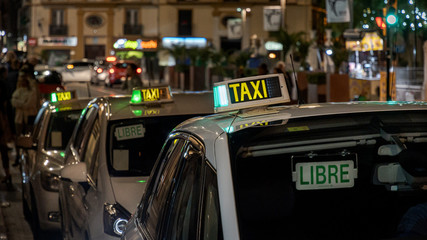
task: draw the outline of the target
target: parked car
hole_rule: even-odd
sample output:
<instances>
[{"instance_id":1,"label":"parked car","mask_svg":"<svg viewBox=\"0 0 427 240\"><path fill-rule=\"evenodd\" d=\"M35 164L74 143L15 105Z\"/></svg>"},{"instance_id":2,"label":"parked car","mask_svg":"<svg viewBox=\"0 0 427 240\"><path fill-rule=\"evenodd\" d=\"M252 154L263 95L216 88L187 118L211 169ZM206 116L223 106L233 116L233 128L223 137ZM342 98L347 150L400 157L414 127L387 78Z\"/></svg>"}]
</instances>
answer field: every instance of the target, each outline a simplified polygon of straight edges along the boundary
<instances>
[{"instance_id":1,"label":"parked car","mask_svg":"<svg viewBox=\"0 0 427 240\"><path fill-rule=\"evenodd\" d=\"M60 92L51 93L53 97L42 105L35 120L35 127L32 133L28 136L20 137L17 142L17 146L21 148L20 155L22 179L22 197L23 211L26 218L32 227L34 239L49 239L52 232L60 233L60 215L58 201L58 194L59 172L62 168L64 163L64 152L81 112L90 100L88 99L71 99L76 95L72 92L62 91Z\"/></svg>"},{"instance_id":2,"label":"parked car","mask_svg":"<svg viewBox=\"0 0 427 240\"><path fill-rule=\"evenodd\" d=\"M126 240L161 239L386 239L426 239L427 197L427 104L423 102L361 102L284 105L289 99L283 75L265 75L215 83L214 90L216 114L187 121L181 124L172 131L164 145L151 175L142 200L126 226L122 239Z\"/></svg>"},{"instance_id":3,"label":"parked car","mask_svg":"<svg viewBox=\"0 0 427 240\"><path fill-rule=\"evenodd\" d=\"M93 68L94 62L90 60L86 59L81 59L83 60L74 60L69 62L65 64L61 72L62 78L64 83L76 82L80 82L89 83L93 77L94 73Z\"/></svg>"},{"instance_id":4,"label":"parked car","mask_svg":"<svg viewBox=\"0 0 427 240\"><path fill-rule=\"evenodd\" d=\"M102 58L97 58L94 62L94 68L93 66L94 73L92 77L91 83L98 85L101 81L101 83L105 83L107 78L109 75L108 69L111 67L112 63L116 62L116 57L114 56L108 56L110 57Z\"/></svg>"},{"instance_id":5,"label":"parked car","mask_svg":"<svg viewBox=\"0 0 427 240\"><path fill-rule=\"evenodd\" d=\"M36 65L34 73L35 78L37 82L38 89L40 94L41 101L43 102L49 99L49 97L50 93L56 91L65 90L62 79L62 75L57 71L53 68L49 67L45 65Z\"/></svg>"},{"instance_id":6,"label":"parked car","mask_svg":"<svg viewBox=\"0 0 427 240\"><path fill-rule=\"evenodd\" d=\"M108 70L109 75L105 80L105 86L111 87L115 84L119 84L126 80L126 71L128 64L133 63L135 64L135 62L127 60L121 60L111 64ZM137 73L141 73L143 69L139 68L138 67L137 72Z\"/></svg>"},{"instance_id":7,"label":"parked car","mask_svg":"<svg viewBox=\"0 0 427 240\"><path fill-rule=\"evenodd\" d=\"M189 118L213 113L212 93L195 93L171 94L168 86L159 88L146 88L134 90L134 96L110 97L101 97L93 99L83 112L71 138L65 154L65 165L61 172L61 182L59 187L62 224L62 234L65 239L118 239L127 221L139 202L155 161L164 141L172 129L181 122Z\"/></svg>"}]
</instances>

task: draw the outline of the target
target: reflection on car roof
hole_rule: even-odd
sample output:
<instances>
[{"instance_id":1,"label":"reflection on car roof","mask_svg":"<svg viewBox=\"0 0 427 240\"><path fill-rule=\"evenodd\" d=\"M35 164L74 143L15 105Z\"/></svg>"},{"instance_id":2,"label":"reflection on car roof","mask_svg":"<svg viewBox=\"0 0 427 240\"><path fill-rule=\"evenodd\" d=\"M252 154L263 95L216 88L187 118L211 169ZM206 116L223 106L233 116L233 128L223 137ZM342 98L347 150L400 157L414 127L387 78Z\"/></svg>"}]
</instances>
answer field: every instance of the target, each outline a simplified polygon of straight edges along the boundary
<instances>
[{"instance_id":1,"label":"reflection on car roof","mask_svg":"<svg viewBox=\"0 0 427 240\"><path fill-rule=\"evenodd\" d=\"M197 114L213 114L213 101L212 92L199 92L193 93L174 93L173 96L174 101L170 103L166 103L149 105L130 105L131 96L120 96L102 97L109 102L110 114L110 120L116 120L134 118L143 117L166 116L180 115Z\"/></svg>"}]
</instances>

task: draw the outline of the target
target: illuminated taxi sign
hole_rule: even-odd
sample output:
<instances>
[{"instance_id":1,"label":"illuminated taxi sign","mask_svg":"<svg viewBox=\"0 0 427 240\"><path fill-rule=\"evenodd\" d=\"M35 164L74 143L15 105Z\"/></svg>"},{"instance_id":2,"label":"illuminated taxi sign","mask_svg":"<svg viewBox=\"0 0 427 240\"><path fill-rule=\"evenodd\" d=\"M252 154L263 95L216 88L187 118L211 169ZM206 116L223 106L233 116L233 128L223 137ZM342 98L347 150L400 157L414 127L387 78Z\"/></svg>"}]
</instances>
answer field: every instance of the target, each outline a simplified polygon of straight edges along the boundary
<instances>
[{"instance_id":1,"label":"illuminated taxi sign","mask_svg":"<svg viewBox=\"0 0 427 240\"><path fill-rule=\"evenodd\" d=\"M64 91L60 92L55 92L51 93L51 99L50 97L51 102L58 102L63 101L70 100L74 98L75 98L75 96L74 92L68 91Z\"/></svg>"},{"instance_id":2,"label":"illuminated taxi sign","mask_svg":"<svg viewBox=\"0 0 427 240\"><path fill-rule=\"evenodd\" d=\"M289 102L290 100L285 80L283 74L271 74L269 75L265 75L243 78L227 81L216 83L214 85L214 96L215 112L219 112L263 106L279 103Z\"/></svg>"},{"instance_id":3,"label":"illuminated taxi sign","mask_svg":"<svg viewBox=\"0 0 427 240\"><path fill-rule=\"evenodd\" d=\"M169 87L155 87L151 88L145 88L141 89L139 88L133 89L132 94L131 101L129 101L133 104L145 104L155 102L168 102L173 101L172 99L172 95Z\"/></svg>"}]
</instances>

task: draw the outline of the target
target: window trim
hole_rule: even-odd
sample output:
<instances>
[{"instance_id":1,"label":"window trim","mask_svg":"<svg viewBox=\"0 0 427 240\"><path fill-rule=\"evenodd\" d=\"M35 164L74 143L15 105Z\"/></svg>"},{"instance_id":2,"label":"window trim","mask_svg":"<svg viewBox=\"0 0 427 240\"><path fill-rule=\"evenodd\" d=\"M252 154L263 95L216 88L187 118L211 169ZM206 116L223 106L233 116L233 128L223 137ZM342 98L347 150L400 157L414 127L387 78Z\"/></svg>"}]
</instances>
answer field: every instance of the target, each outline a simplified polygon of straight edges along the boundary
<instances>
[{"instance_id":1,"label":"window trim","mask_svg":"<svg viewBox=\"0 0 427 240\"><path fill-rule=\"evenodd\" d=\"M165 164L161 159L165 159L166 149L169 149L173 141L177 139L180 139L184 141L183 147L186 147L186 145L191 144L195 145L201 152L205 153L205 147L203 143L200 139L195 136L188 133L182 132L177 132L170 135L167 139L158 157L151 173L147 187L142 199L136 218L137 225L141 232L143 232L145 237L152 239L154 239L153 237L147 229L147 211L150 204L152 200L150 196L152 193L154 188L157 187L158 180L160 176L159 174L164 170ZM159 218L157 224L161 224L160 229L160 233L164 228L164 224L163 219L165 218L165 214L169 208L167 208ZM206 159L204 153L203 155L203 159ZM204 184L204 178L201 183ZM200 213L200 204L198 210ZM203 165L202 170L203 172Z\"/></svg>"}]
</instances>

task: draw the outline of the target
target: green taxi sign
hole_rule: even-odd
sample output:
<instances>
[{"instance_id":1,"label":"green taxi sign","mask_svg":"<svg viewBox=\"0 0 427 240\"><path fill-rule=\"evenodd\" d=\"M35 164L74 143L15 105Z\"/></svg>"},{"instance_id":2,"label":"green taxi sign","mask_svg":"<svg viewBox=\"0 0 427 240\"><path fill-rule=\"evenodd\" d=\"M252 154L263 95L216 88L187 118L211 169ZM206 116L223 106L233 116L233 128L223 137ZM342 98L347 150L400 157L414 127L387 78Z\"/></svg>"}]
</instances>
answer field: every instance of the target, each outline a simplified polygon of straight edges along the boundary
<instances>
[{"instance_id":1,"label":"green taxi sign","mask_svg":"<svg viewBox=\"0 0 427 240\"><path fill-rule=\"evenodd\" d=\"M70 100L75 98L75 96L74 92L68 91L62 91L60 92L53 92L50 94L50 98L51 102L58 102Z\"/></svg>"},{"instance_id":2,"label":"green taxi sign","mask_svg":"<svg viewBox=\"0 0 427 240\"><path fill-rule=\"evenodd\" d=\"M271 74L267 75L264 75L237 79L215 83L213 88L214 96L214 108L215 112L220 112L243 109L269 105L273 104L289 102L290 98L284 77L282 74Z\"/></svg>"},{"instance_id":3,"label":"green taxi sign","mask_svg":"<svg viewBox=\"0 0 427 240\"><path fill-rule=\"evenodd\" d=\"M172 94L170 90L170 87L153 87L149 88L136 88L132 90L132 95L130 103L133 104L144 104L156 102L169 102L173 101L172 96Z\"/></svg>"}]
</instances>

